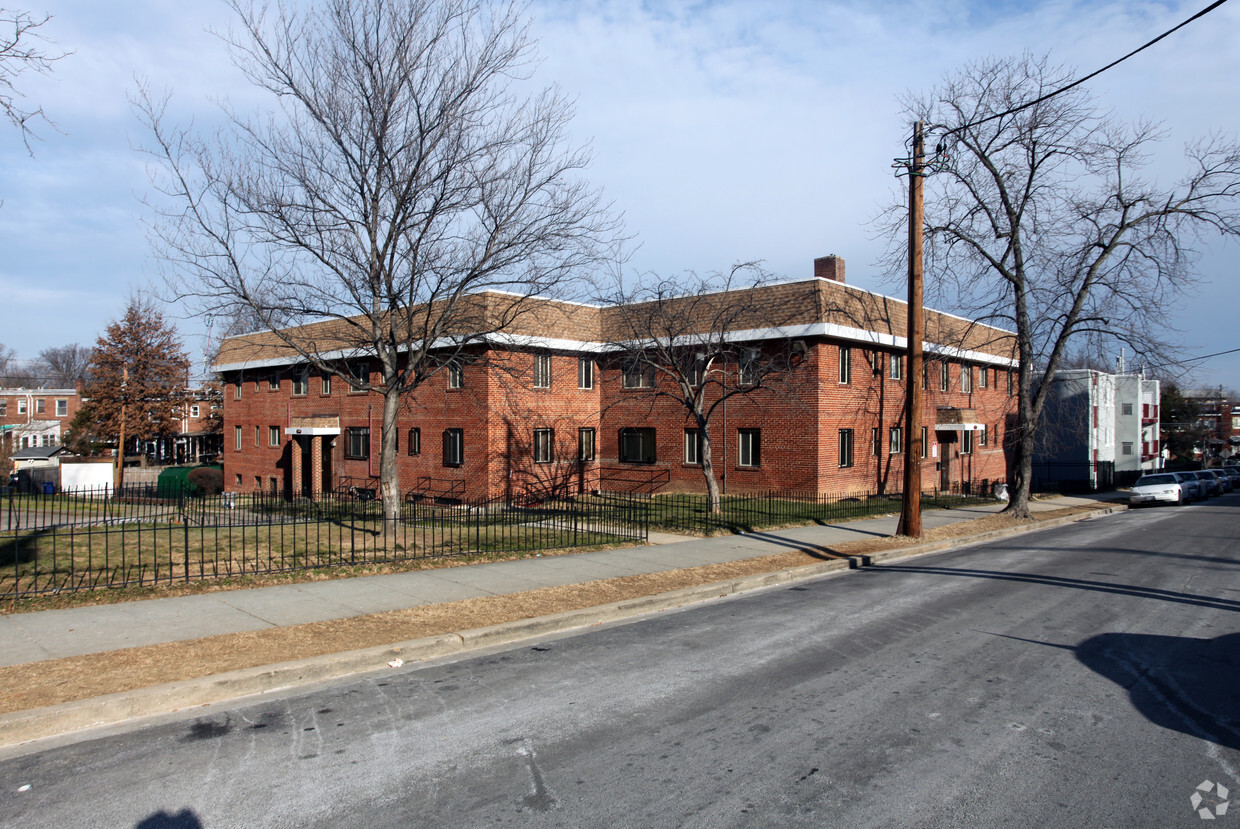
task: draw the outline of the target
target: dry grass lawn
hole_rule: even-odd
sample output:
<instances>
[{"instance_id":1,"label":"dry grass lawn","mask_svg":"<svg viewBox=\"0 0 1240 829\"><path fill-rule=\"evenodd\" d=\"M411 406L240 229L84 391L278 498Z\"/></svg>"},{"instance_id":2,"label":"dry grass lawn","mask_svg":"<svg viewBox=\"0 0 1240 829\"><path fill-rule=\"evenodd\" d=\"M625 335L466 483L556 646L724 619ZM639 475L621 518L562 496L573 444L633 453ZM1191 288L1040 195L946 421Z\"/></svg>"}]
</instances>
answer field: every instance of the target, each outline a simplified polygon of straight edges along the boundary
<instances>
[{"instance_id":1,"label":"dry grass lawn","mask_svg":"<svg viewBox=\"0 0 1240 829\"><path fill-rule=\"evenodd\" d=\"M502 596L466 600L355 617L252 632L220 635L193 641L167 643L0 668L0 713L14 712L241 669L383 645L440 634L526 619L750 575L805 566L821 561L824 554L793 551L750 560L611 579ZM998 514L925 531L922 541L937 541L1009 527L1020 522ZM824 555L840 557L895 549L912 543L905 538L882 538L839 544ZM1036 521L1092 510L1088 506L1037 514Z\"/></svg>"}]
</instances>

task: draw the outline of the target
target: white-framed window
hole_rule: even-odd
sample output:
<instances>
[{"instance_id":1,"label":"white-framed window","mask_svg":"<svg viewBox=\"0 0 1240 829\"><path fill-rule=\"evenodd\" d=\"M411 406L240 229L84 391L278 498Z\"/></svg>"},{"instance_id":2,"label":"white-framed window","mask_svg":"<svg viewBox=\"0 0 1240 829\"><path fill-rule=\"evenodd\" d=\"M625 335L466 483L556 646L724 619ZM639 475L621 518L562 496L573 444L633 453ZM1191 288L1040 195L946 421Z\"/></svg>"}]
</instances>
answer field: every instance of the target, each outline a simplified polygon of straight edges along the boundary
<instances>
[{"instance_id":1,"label":"white-framed window","mask_svg":"<svg viewBox=\"0 0 1240 829\"><path fill-rule=\"evenodd\" d=\"M1133 442L1126 441L1121 443L1122 449L1122 455L1133 455Z\"/></svg>"},{"instance_id":2,"label":"white-framed window","mask_svg":"<svg viewBox=\"0 0 1240 829\"><path fill-rule=\"evenodd\" d=\"M261 446L261 427L258 425L254 425L254 446L257 447Z\"/></svg>"},{"instance_id":3,"label":"white-framed window","mask_svg":"<svg viewBox=\"0 0 1240 829\"><path fill-rule=\"evenodd\" d=\"M333 376L329 373L323 373L321 376L321 387L320 394L324 396L330 396L332 393L332 382Z\"/></svg>"},{"instance_id":4,"label":"white-framed window","mask_svg":"<svg viewBox=\"0 0 1240 829\"><path fill-rule=\"evenodd\" d=\"M201 410L199 405L190 405L190 418L199 418ZM59 405L58 408L59 411Z\"/></svg>"},{"instance_id":5,"label":"white-framed window","mask_svg":"<svg viewBox=\"0 0 1240 829\"><path fill-rule=\"evenodd\" d=\"M944 392L949 391L949 384L950 364L946 362L942 362L940 365L940 390Z\"/></svg>"},{"instance_id":6,"label":"white-framed window","mask_svg":"<svg viewBox=\"0 0 1240 829\"><path fill-rule=\"evenodd\" d=\"M841 384L851 384L851 348L846 346L839 346L839 353L838 382Z\"/></svg>"},{"instance_id":7,"label":"white-framed window","mask_svg":"<svg viewBox=\"0 0 1240 829\"><path fill-rule=\"evenodd\" d=\"M0 417L6 417L7 415L8 403L6 399L0 398Z\"/></svg>"},{"instance_id":8,"label":"white-framed window","mask_svg":"<svg viewBox=\"0 0 1240 829\"><path fill-rule=\"evenodd\" d=\"M920 456L923 460L927 457L928 449L928 427L922 426L920 430L920 440L921 444L920 449Z\"/></svg>"},{"instance_id":9,"label":"white-framed window","mask_svg":"<svg viewBox=\"0 0 1240 829\"><path fill-rule=\"evenodd\" d=\"M972 366L966 363L961 365L960 370L960 387L962 392L968 393L972 391Z\"/></svg>"},{"instance_id":10,"label":"white-framed window","mask_svg":"<svg viewBox=\"0 0 1240 829\"><path fill-rule=\"evenodd\" d=\"M26 414L28 410L27 399L25 398L18 398L17 404L17 408L18 414Z\"/></svg>"},{"instance_id":11,"label":"white-framed window","mask_svg":"<svg viewBox=\"0 0 1240 829\"><path fill-rule=\"evenodd\" d=\"M985 389L989 387L989 379L990 369L986 366L980 366L978 372L978 384L980 388Z\"/></svg>"},{"instance_id":12,"label":"white-framed window","mask_svg":"<svg viewBox=\"0 0 1240 829\"><path fill-rule=\"evenodd\" d=\"M238 400L242 399L242 391L243 381L240 374L234 386L234 399Z\"/></svg>"},{"instance_id":13,"label":"white-framed window","mask_svg":"<svg viewBox=\"0 0 1240 829\"><path fill-rule=\"evenodd\" d=\"M578 429L578 460L584 462L594 461L596 453L596 436L595 429L591 427L583 427Z\"/></svg>"},{"instance_id":14,"label":"white-framed window","mask_svg":"<svg viewBox=\"0 0 1240 829\"><path fill-rule=\"evenodd\" d=\"M891 427L889 430L889 454L901 454L903 451L903 433L901 427Z\"/></svg>"},{"instance_id":15,"label":"white-framed window","mask_svg":"<svg viewBox=\"0 0 1240 829\"><path fill-rule=\"evenodd\" d=\"M760 429L739 429L738 434L738 465L742 467L759 467L761 459L760 450Z\"/></svg>"},{"instance_id":16,"label":"white-framed window","mask_svg":"<svg viewBox=\"0 0 1240 829\"><path fill-rule=\"evenodd\" d=\"M56 416L61 417L67 416L68 412L68 401L65 399L56 399Z\"/></svg>"},{"instance_id":17,"label":"white-framed window","mask_svg":"<svg viewBox=\"0 0 1240 829\"><path fill-rule=\"evenodd\" d=\"M987 427L983 424L983 428L979 430L978 441L979 446L988 446L989 432Z\"/></svg>"},{"instance_id":18,"label":"white-framed window","mask_svg":"<svg viewBox=\"0 0 1240 829\"><path fill-rule=\"evenodd\" d=\"M960 454L971 454L973 450L974 431L970 430L961 432L961 443Z\"/></svg>"},{"instance_id":19,"label":"white-framed window","mask_svg":"<svg viewBox=\"0 0 1240 829\"><path fill-rule=\"evenodd\" d=\"M586 357L582 357L578 359L578 388L584 390L589 390L594 388L594 362L592 358Z\"/></svg>"},{"instance_id":20,"label":"white-framed window","mask_svg":"<svg viewBox=\"0 0 1240 829\"><path fill-rule=\"evenodd\" d=\"M454 362L447 365L447 388L451 390L458 390L463 388L463 370L459 362Z\"/></svg>"},{"instance_id":21,"label":"white-framed window","mask_svg":"<svg viewBox=\"0 0 1240 829\"><path fill-rule=\"evenodd\" d=\"M444 430L443 437L443 465L447 467L463 467L464 459L463 429L453 428Z\"/></svg>"},{"instance_id":22,"label":"white-framed window","mask_svg":"<svg viewBox=\"0 0 1240 829\"><path fill-rule=\"evenodd\" d=\"M901 380L903 376L904 355L900 354L891 354L889 361L889 371L890 379L895 380Z\"/></svg>"},{"instance_id":23,"label":"white-framed window","mask_svg":"<svg viewBox=\"0 0 1240 829\"><path fill-rule=\"evenodd\" d=\"M533 447L534 463L551 463L554 459L554 430L550 429L535 429L533 435L534 440Z\"/></svg>"},{"instance_id":24,"label":"white-framed window","mask_svg":"<svg viewBox=\"0 0 1240 829\"><path fill-rule=\"evenodd\" d=\"M738 384L744 386L757 385L760 375L761 353L758 349L746 348L741 351L738 369Z\"/></svg>"},{"instance_id":25,"label":"white-framed window","mask_svg":"<svg viewBox=\"0 0 1240 829\"><path fill-rule=\"evenodd\" d=\"M293 376L291 386L291 392L292 396L306 396L308 393L308 374L303 371Z\"/></svg>"},{"instance_id":26,"label":"white-framed window","mask_svg":"<svg viewBox=\"0 0 1240 829\"><path fill-rule=\"evenodd\" d=\"M547 389L551 388L551 355L545 354L535 354L534 359L533 384L534 388Z\"/></svg>"},{"instance_id":27,"label":"white-framed window","mask_svg":"<svg viewBox=\"0 0 1240 829\"><path fill-rule=\"evenodd\" d=\"M700 465L702 462L701 443L701 435L699 430L688 428L684 430L684 464L689 465Z\"/></svg>"},{"instance_id":28,"label":"white-framed window","mask_svg":"<svg viewBox=\"0 0 1240 829\"><path fill-rule=\"evenodd\" d=\"M279 391L280 387L280 378L278 374L271 374L268 379L268 387L269 391Z\"/></svg>"},{"instance_id":29,"label":"white-framed window","mask_svg":"<svg viewBox=\"0 0 1240 829\"><path fill-rule=\"evenodd\" d=\"M234 427L234 446L235 450L239 451L243 449L243 430L242 426L238 425Z\"/></svg>"},{"instance_id":30,"label":"white-framed window","mask_svg":"<svg viewBox=\"0 0 1240 829\"><path fill-rule=\"evenodd\" d=\"M854 463L853 452L854 454L854 434L852 429L840 429L838 437L839 467L844 468L852 467Z\"/></svg>"},{"instance_id":31,"label":"white-framed window","mask_svg":"<svg viewBox=\"0 0 1240 829\"><path fill-rule=\"evenodd\" d=\"M922 363L921 389L928 390L929 365L929 361Z\"/></svg>"},{"instance_id":32,"label":"white-framed window","mask_svg":"<svg viewBox=\"0 0 1240 829\"><path fill-rule=\"evenodd\" d=\"M35 414L45 414L45 400L41 398L35 400Z\"/></svg>"},{"instance_id":33,"label":"white-framed window","mask_svg":"<svg viewBox=\"0 0 1240 829\"><path fill-rule=\"evenodd\" d=\"M280 431L278 426L269 426L268 428L269 442L269 446L276 447L280 446Z\"/></svg>"},{"instance_id":34,"label":"white-framed window","mask_svg":"<svg viewBox=\"0 0 1240 829\"><path fill-rule=\"evenodd\" d=\"M638 361L631 361L622 368L622 388L628 389L649 388L653 386L653 368Z\"/></svg>"},{"instance_id":35,"label":"white-framed window","mask_svg":"<svg viewBox=\"0 0 1240 829\"><path fill-rule=\"evenodd\" d=\"M354 383L361 384L365 384L369 382L369 364L365 361L358 361L347 364L347 370L353 382L350 382L348 391L352 394L358 394L365 393L365 389L355 387Z\"/></svg>"},{"instance_id":36,"label":"white-framed window","mask_svg":"<svg viewBox=\"0 0 1240 829\"><path fill-rule=\"evenodd\" d=\"M408 430L407 437L407 451L409 456L416 456L421 454L421 442L420 427L413 427Z\"/></svg>"}]
</instances>

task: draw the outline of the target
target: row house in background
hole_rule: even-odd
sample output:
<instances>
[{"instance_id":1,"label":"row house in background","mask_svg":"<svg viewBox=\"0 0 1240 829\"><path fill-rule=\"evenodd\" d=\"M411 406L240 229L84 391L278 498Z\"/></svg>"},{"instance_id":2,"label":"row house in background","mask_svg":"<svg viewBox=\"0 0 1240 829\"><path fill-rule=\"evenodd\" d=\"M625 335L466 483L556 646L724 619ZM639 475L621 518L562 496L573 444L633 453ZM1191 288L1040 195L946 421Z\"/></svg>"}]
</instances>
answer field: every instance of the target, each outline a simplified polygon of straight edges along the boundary
<instances>
[{"instance_id":1,"label":"row house in background","mask_svg":"<svg viewBox=\"0 0 1240 829\"><path fill-rule=\"evenodd\" d=\"M63 435L84 400L80 389L46 389L0 388L0 429L3 433L3 439L10 448L16 450L28 448L59 446L63 441Z\"/></svg>"},{"instance_id":2,"label":"row house in background","mask_svg":"<svg viewBox=\"0 0 1240 829\"><path fill-rule=\"evenodd\" d=\"M1070 369L1057 372L1046 402L1035 448L1034 467L1035 487L1054 486L1069 490L1075 487L1094 489L1131 481L1145 472L1161 469L1163 465L1160 441L1160 385L1158 380L1146 378L1143 371L1132 373L1111 373L1090 369Z\"/></svg>"},{"instance_id":3,"label":"row house in background","mask_svg":"<svg viewBox=\"0 0 1240 829\"><path fill-rule=\"evenodd\" d=\"M784 351L796 355L780 384L729 400L709 424L713 463L726 493L784 490L867 493L900 490L909 431L903 412L906 383L919 381L925 389L922 424L923 478L927 490L985 486L1007 479L1003 438L1015 407L1014 343L1011 333L945 313L926 311L926 366L920 378L907 377L904 302L845 284L843 259L828 256L815 261L815 277L717 297L755 303L728 336L756 360ZM503 333L433 376L403 400L399 415L398 466L406 497L487 499L602 490L701 491L705 488L696 425L676 402L656 395L660 376L626 366L616 353L622 330L619 309L542 299ZM310 369L277 335L262 333L226 339L214 367L223 381L225 486L232 491L267 489L310 495L347 486L377 487L382 400L379 395L355 392L337 375ZM342 347L328 358L356 376L375 376L378 365ZM746 384L745 365L723 366L724 383ZM332 323L317 323L309 333L321 343L330 336Z\"/></svg>"}]
</instances>

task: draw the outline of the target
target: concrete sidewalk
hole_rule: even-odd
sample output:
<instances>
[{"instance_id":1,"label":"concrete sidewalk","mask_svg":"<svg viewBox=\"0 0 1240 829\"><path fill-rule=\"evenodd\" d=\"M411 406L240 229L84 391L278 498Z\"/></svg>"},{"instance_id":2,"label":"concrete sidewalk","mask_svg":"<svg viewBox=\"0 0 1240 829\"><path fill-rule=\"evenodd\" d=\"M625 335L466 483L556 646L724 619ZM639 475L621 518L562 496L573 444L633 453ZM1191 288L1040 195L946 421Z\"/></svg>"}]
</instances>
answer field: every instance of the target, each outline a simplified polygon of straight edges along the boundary
<instances>
[{"instance_id":1,"label":"concrete sidewalk","mask_svg":"<svg viewBox=\"0 0 1240 829\"><path fill-rule=\"evenodd\" d=\"M345 618L442 603L755 558L796 550L813 554L844 542L895 535L898 515L821 526L813 526L703 539L654 535L646 546L391 574L228 591L205 594L0 616L0 665L15 665L141 646ZM951 510L934 510L923 513L923 527L930 529L996 513L1004 507L1002 503ZM1063 497L1033 502L1032 509L1039 512L1119 500L1115 492L1086 497ZM966 537L953 543L956 547L970 542Z\"/></svg>"}]
</instances>

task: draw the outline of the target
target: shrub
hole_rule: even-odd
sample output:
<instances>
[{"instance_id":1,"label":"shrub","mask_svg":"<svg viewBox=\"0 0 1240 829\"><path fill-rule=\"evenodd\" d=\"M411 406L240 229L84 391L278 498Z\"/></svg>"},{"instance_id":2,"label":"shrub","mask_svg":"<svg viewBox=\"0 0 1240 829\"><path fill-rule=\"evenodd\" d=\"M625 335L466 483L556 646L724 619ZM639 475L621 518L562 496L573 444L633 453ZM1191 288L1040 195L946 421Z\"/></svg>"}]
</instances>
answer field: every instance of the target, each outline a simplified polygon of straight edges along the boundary
<instances>
[{"instance_id":1,"label":"shrub","mask_svg":"<svg viewBox=\"0 0 1240 829\"><path fill-rule=\"evenodd\" d=\"M216 468L205 467L191 470L188 474L187 479L191 489L204 496L210 496L218 494L223 491L223 471Z\"/></svg>"}]
</instances>

